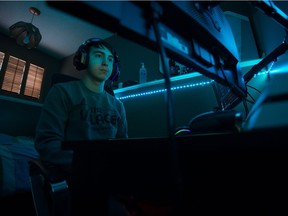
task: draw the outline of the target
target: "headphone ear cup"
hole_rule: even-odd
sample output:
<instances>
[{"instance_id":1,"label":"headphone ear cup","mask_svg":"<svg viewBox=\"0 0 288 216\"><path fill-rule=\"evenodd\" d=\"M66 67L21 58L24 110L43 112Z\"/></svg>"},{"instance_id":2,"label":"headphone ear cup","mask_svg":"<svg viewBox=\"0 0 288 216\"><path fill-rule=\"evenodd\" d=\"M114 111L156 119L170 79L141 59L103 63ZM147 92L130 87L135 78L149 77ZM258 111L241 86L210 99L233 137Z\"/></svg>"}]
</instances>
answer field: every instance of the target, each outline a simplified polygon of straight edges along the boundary
<instances>
[{"instance_id":1,"label":"headphone ear cup","mask_svg":"<svg viewBox=\"0 0 288 216\"><path fill-rule=\"evenodd\" d=\"M114 56L114 61L113 70L111 76L109 78L110 81L118 81L120 77L120 62L119 58L115 53Z\"/></svg>"},{"instance_id":2,"label":"headphone ear cup","mask_svg":"<svg viewBox=\"0 0 288 216\"><path fill-rule=\"evenodd\" d=\"M87 61L88 61L87 57L87 53L83 48L83 46L78 49L78 50L75 54L73 60L73 64L76 68L78 70L82 70L86 69L87 65Z\"/></svg>"}]
</instances>

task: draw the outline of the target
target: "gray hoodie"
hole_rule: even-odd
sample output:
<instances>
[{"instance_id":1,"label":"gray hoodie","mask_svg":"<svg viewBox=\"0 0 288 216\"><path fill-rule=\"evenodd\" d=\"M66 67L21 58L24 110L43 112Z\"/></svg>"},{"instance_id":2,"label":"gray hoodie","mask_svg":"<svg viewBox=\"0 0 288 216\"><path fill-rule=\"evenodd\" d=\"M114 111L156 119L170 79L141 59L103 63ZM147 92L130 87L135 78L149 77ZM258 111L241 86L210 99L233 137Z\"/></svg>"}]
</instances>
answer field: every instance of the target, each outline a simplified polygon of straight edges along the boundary
<instances>
[{"instance_id":1,"label":"gray hoodie","mask_svg":"<svg viewBox=\"0 0 288 216\"><path fill-rule=\"evenodd\" d=\"M124 138L128 138L127 129L126 113L123 103L119 100L105 91L102 93L97 93L90 91L80 79L79 81L74 81L55 84L50 90L44 102L40 118L36 129L35 146L42 160L53 162L57 164L68 164L72 162L72 151L61 151L61 145L62 141L92 140L103 139Z\"/></svg>"}]
</instances>

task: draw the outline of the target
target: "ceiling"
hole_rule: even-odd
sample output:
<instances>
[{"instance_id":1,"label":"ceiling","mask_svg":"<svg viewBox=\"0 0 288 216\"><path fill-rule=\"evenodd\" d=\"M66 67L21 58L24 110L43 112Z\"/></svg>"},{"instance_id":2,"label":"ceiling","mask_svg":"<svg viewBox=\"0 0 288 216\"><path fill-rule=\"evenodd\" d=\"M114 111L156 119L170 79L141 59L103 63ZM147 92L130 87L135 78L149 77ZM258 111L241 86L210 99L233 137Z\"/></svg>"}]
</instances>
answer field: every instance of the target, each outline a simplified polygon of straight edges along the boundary
<instances>
[{"instance_id":1,"label":"ceiling","mask_svg":"<svg viewBox=\"0 0 288 216\"><path fill-rule=\"evenodd\" d=\"M18 21L31 22L31 20L33 15L28 11L30 7L37 7L41 12L40 16L35 16L32 23L38 28L43 38L37 48L38 49L55 57L61 59L74 53L82 42L91 37L107 38L113 35L113 33L103 29L63 12L56 10L48 5L46 1L0 1L0 12L1 16L0 23L0 32L5 35L9 35L9 27Z\"/></svg>"},{"instance_id":2,"label":"ceiling","mask_svg":"<svg viewBox=\"0 0 288 216\"><path fill-rule=\"evenodd\" d=\"M113 36L114 32L107 31L81 19L64 12L51 7L44 0L38 1L4 1L0 0L0 12L1 16L0 23L0 32L5 35L9 35L9 27L18 21L31 22L32 15L29 11L30 6L38 8L41 12L40 16L35 16L33 20L33 24L38 27L43 38L37 48L42 51L59 59L72 55L77 49L81 43L87 39L92 37L107 38ZM223 1L224 5L224 8L246 15L247 11L244 2L236 4L235 1ZM270 31L276 23L271 21L269 25L265 19L265 25L268 25L266 34L277 38L277 33L276 31ZM287 15L288 13L288 2L282 1L274 1ZM282 33L278 35L281 41L283 38ZM279 39L275 40L275 44L279 43ZM274 47L276 45L270 45Z\"/></svg>"}]
</instances>

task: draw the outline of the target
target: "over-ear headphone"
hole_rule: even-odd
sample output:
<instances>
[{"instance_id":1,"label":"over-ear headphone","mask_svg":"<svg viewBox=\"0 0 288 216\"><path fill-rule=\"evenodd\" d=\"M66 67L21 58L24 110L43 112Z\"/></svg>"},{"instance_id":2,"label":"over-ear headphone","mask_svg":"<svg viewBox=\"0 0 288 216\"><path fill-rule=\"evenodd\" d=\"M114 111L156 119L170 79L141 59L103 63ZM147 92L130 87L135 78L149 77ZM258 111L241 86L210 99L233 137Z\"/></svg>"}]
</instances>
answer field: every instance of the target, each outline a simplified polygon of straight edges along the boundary
<instances>
[{"instance_id":1,"label":"over-ear headphone","mask_svg":"<svg viewBox=\"0 0 288 216\"><path fill-rule=\"evenodd\" d=\"M120 74L120 64L119 66L120 61L118 56L113 48L109 43L102 39L96 38L90 38L82 43L76 52L73 59L73 64L77 70L82 70L86 69L89 61L88 53L89 49L92 45L97 47L100 45L104 46L110 50L113 55L114 59L113 68L111 76L109 78L110 81L115 81L119 80Z\"/></svg>"}]
</instances>

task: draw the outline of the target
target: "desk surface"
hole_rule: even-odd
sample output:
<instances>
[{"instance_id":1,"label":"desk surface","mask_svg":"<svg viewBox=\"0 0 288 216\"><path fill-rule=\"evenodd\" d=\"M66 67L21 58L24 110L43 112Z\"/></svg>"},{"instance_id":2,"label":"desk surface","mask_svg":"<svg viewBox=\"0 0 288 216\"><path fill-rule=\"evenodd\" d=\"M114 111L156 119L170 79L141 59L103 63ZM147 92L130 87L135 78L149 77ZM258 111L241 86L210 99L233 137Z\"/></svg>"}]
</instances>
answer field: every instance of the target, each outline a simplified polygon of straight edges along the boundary
<instances>
[{"instance_id":1,"label":"desk surface","mask_svg":"<svg viewBox=\"0 0 288 216\"><path fill-rule=\"evenodd\" d=\"M216 213L236 215L240 214L251 215L266 213L280 213L287 212L286 206L288 190L287 186L288 178L286 172L288 159L287 155L288 147L286 143L287 128L275 128L235 134L213 134L184 136L175 138L176 149L169 145L170 138L153 138L70 142L75 150L74 163L74 182L78 189L74 189L77 196L77 202L83 201L88 202L95 198L95 194L112 193L133 193L137 198L158 200L175 201L176 194L181 190L181 210L204 214ZM171 153L171 148L177 151L176 158Z\"/></svg>"}]
</instances>

